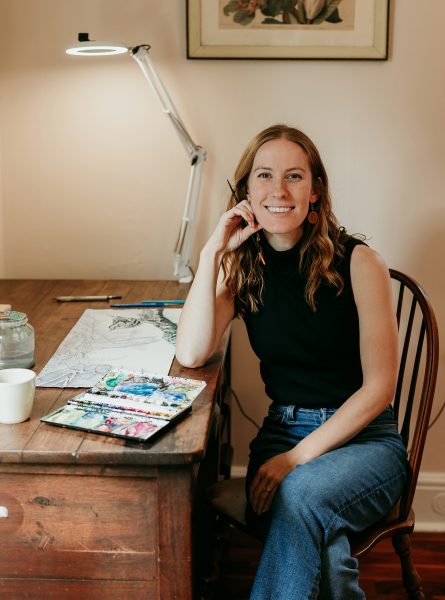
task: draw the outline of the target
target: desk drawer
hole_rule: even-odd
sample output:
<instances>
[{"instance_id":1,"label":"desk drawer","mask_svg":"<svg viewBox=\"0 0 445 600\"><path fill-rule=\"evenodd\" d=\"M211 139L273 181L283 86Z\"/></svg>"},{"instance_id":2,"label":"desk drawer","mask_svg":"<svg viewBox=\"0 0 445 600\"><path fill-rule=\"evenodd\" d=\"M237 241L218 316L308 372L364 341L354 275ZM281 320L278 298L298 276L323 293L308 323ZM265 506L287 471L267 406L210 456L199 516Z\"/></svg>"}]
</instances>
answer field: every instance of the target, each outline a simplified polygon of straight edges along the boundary
<instances>
[{"instance_id":1,"label":"desk drawer","mask_svg":"<svg viewBox=\"0 0 445 600\"><path fill-rule=\"evenodd\" d=\"M157 491L157 479L129 477L109 477L38 474L12 474L0 474L0 507L0 514L7 515L0 518L0 537L2 545L0 556L0 593L6 583L4 578L83 580L122 580L147 583L148 588L158 576Z\"/></svg>"}]
</instances>

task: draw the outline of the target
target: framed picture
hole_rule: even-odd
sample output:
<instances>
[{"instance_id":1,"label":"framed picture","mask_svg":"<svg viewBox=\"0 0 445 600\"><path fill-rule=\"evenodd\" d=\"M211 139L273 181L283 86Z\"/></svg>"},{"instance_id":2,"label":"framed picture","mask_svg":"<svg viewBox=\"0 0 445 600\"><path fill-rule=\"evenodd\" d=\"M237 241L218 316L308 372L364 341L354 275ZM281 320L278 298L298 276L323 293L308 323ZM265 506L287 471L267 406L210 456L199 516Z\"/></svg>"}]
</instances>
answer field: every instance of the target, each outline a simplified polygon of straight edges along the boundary
<instances>
[{"instance_id":1,"label":"framed picture","mask_svg":"<svg viewBox=\"0 0 445 600\"><path fill-rule=\"evenodd\" d=\"M356 59L387 60L389 0L187 0L187 57L193 59Z\"/></svg>"}]
</instances>

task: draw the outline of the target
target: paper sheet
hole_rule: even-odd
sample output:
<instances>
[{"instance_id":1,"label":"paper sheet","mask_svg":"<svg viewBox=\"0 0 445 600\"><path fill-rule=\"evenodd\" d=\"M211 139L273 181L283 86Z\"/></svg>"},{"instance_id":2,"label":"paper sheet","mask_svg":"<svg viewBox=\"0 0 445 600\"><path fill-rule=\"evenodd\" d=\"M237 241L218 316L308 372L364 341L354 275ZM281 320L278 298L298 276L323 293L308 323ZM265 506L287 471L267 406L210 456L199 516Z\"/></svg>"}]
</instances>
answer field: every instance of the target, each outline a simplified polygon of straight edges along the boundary
<instances>
[{"instance_id":1,"label":"paper sheet","mask_svg":"<svg viewBox=\"0 0 445 600\"><path fill-rule=\"evenodd\" d=\"M145 309L86 309L83 314L37 377L36 385L40 387L92 387L110 370L116 368L140 370L152 373L168 374L175 352L176 330L181 308L163 308Z\"/></svg>"}]
</instances>

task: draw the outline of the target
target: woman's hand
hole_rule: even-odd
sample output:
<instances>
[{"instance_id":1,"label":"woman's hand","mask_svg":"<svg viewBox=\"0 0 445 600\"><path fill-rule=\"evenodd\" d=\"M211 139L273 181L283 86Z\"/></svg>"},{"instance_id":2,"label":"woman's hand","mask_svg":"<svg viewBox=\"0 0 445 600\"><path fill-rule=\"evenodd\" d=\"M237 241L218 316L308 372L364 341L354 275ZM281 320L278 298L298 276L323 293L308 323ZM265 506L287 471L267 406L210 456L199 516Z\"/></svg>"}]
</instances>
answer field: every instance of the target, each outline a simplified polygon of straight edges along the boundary
<instances>
[{"instance_id":1,"label":"woman's hand","mask_svg":"<svg viewBox=\"0 0 445 600\"><path fill-rule=\"evenodd\" d=\"M275 456L270 459L259 468L252 482L249 492L249 499L254 512L259 515L270 509L275 492L277 488L286 475L295 469L297 465L302 463L298 461L296 447L291 450Z\"/></svg>"},{"instance_id":2,"label":"woman's hand","mask_svg":"<svg viewBox=\"0 0 445 600\"><path fill-rule=\"evenodd\" d=\"M262 228L259 224L255 222L255 218L248 200L244 200L223 214L220 219L215 230L207 242L206 247L212 248L214 252L221 253L233 251L244 243L250 236L258 231Z\"/></svg>"}]
</instances>

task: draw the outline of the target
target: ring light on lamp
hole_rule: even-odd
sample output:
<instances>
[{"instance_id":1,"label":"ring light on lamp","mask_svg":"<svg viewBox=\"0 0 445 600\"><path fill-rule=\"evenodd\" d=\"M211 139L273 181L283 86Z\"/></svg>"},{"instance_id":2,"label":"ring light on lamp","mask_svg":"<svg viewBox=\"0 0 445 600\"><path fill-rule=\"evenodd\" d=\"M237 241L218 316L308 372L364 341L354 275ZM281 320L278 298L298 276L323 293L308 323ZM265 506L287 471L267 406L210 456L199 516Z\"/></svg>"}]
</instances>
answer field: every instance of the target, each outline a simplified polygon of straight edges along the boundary
<instances>
[{"instance_id":1,"label":"ring light on lamp","mask_svg":"<svg viewBox=\"0 0 445 600\"><path fill-rule=\"evenodd\" d=\"M159 100L163 111L170 119L189 157L191 168L186 197L177 241L174 250L174 276L178 278L180 282L191 282L194 277L189 265L195 226L196 214L201 188L203 170L206 154L204 149L194 143L159 76L155 69L149 53L150 45L142 45L129 48L119 43L90 41L88 33L78 33L78 43L66 50L67 54L78 56L107 56L121 54L129 52L131 57L137 62L143 73Z\"/></svg>"},{"instance_id":2,"label":"ring light on lamp","mask_svg":"<svg viewBox=\"0 0 445 600\"><path fill-rule=\"evenodd\" d=\"M71 55L82 56L101 56L121 54L127 53L129 50L126 46L111 42L99 42L88 40L88 34L79 34L79 43L76 45L67 49L66 53Z\"/></svg>"}]
</instances>

